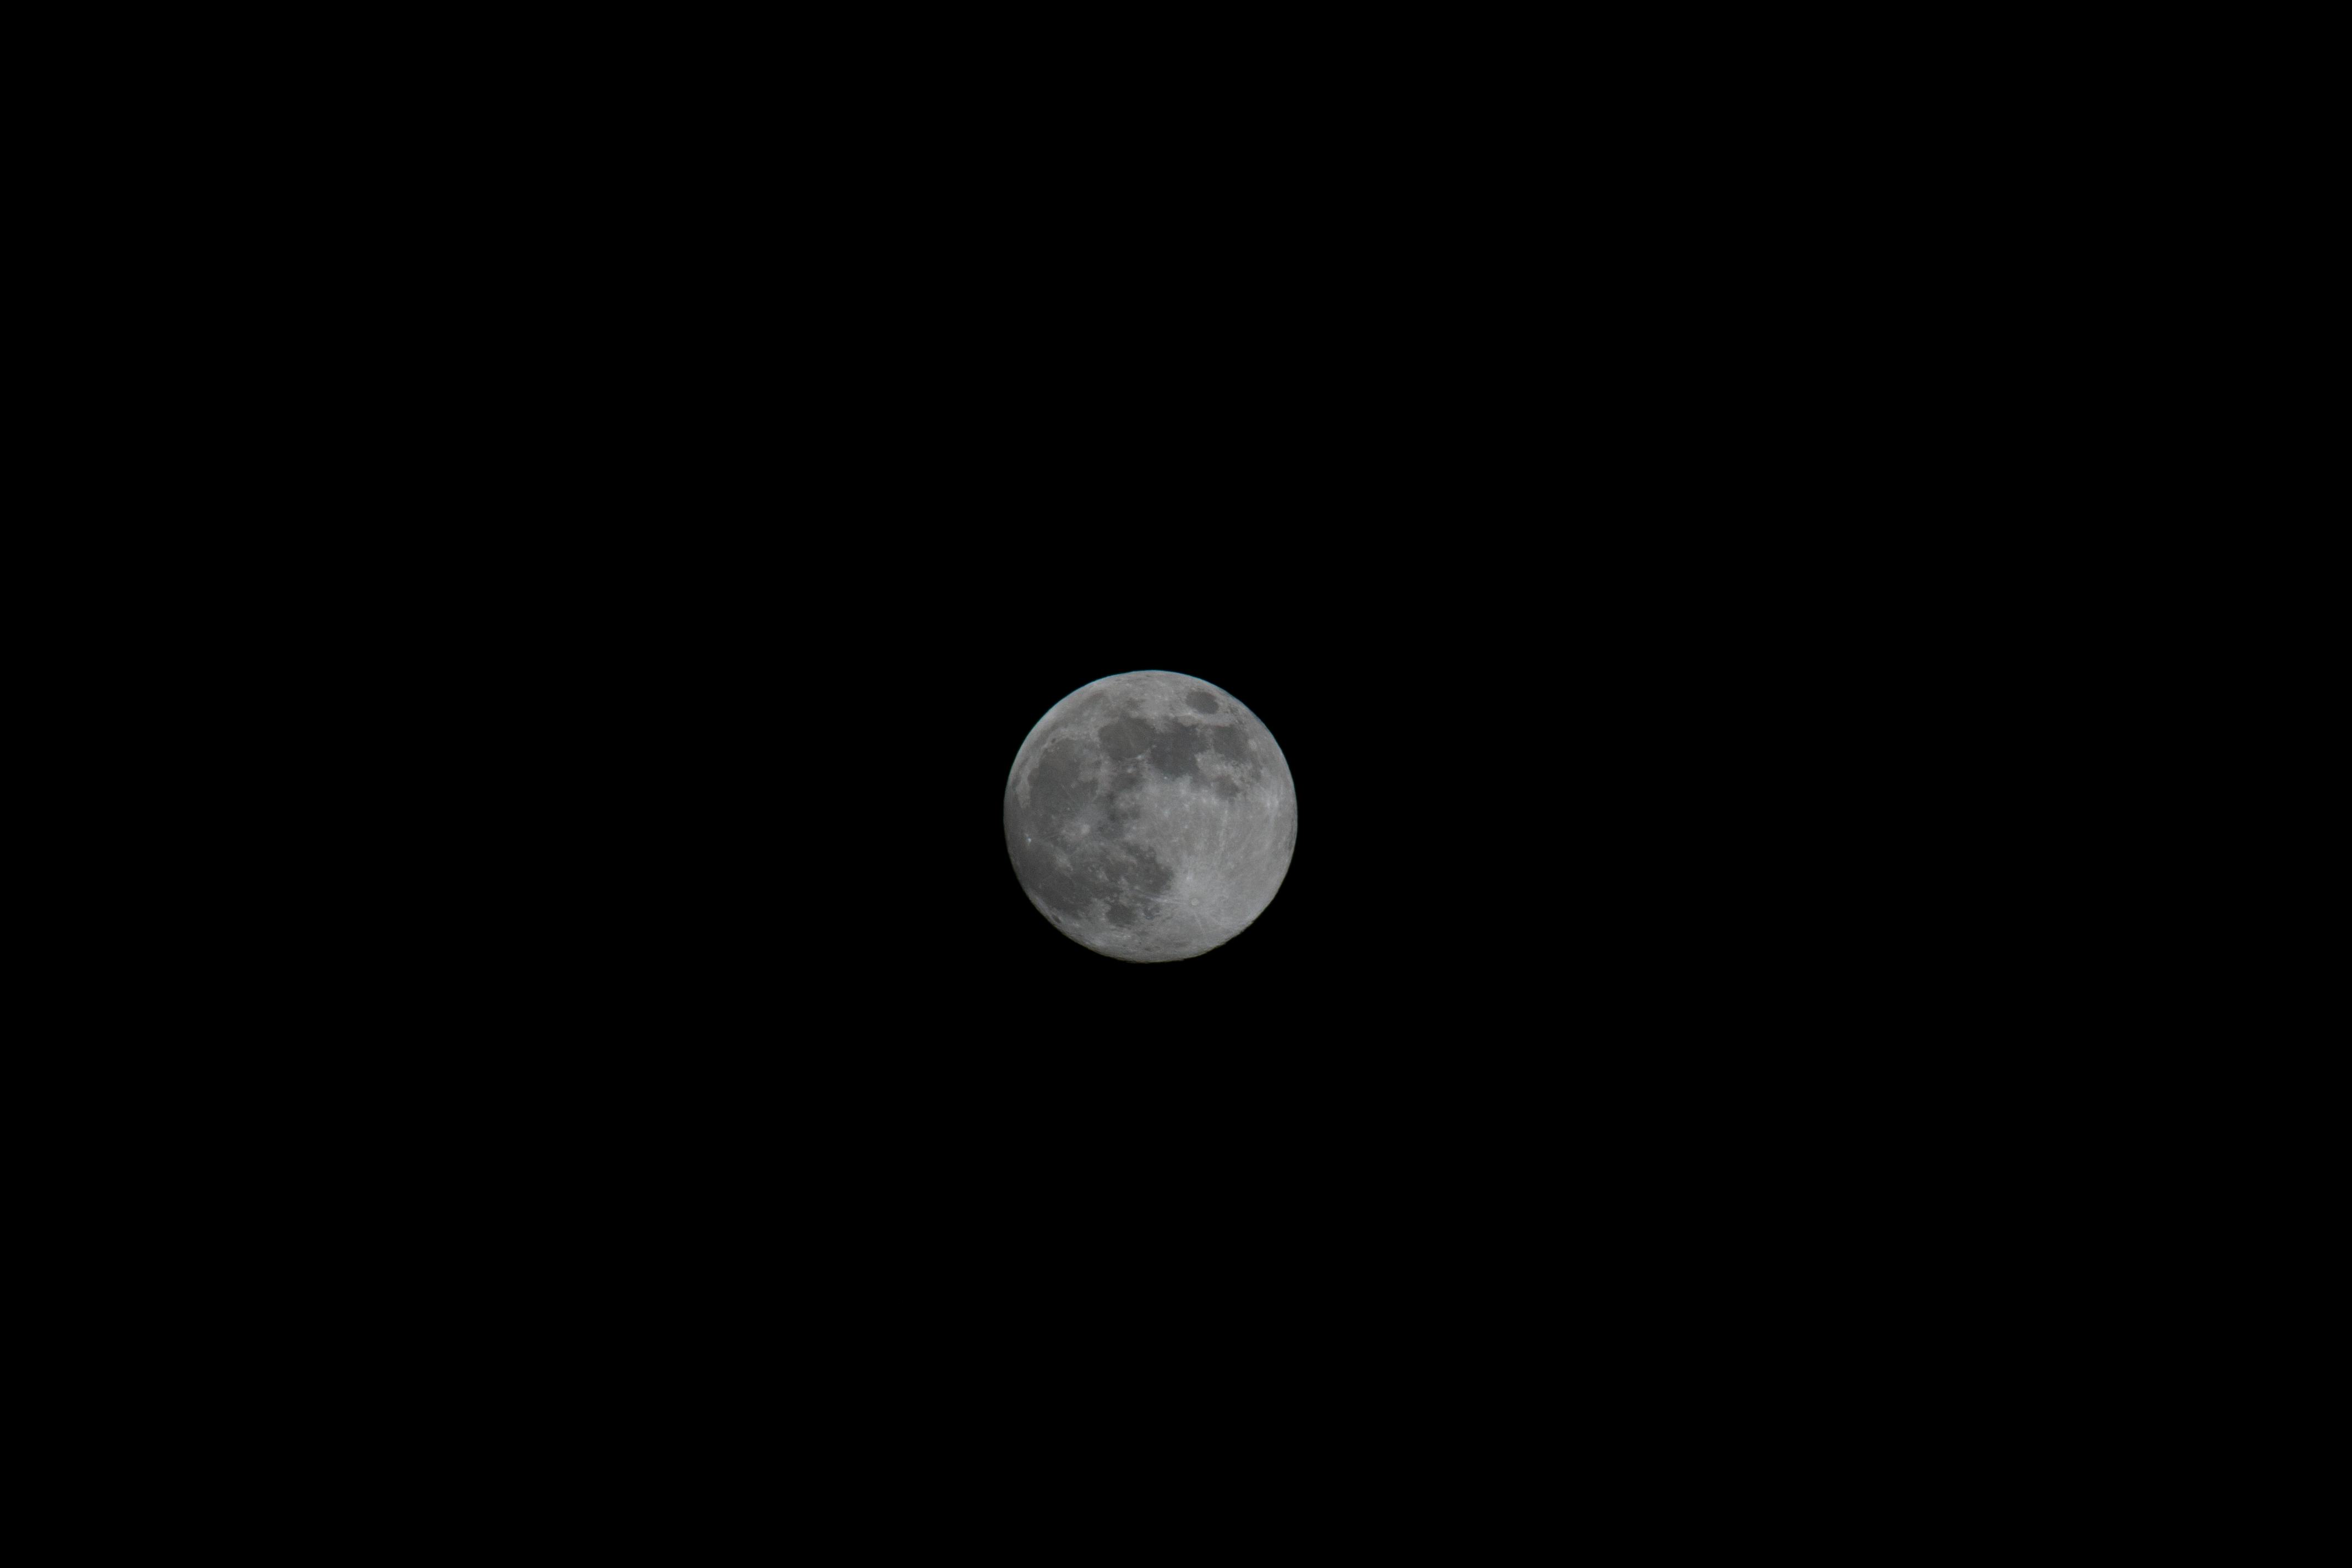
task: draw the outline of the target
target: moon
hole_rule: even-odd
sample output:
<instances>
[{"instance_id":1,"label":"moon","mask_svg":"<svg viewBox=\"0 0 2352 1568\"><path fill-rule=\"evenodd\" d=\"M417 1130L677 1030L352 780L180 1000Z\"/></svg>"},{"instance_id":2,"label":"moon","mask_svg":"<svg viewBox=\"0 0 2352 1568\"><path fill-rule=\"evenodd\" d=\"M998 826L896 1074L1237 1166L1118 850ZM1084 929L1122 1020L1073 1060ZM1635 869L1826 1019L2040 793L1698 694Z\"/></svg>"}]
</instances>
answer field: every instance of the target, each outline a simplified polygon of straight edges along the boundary
<instances>
[{"instance_id":1,"label":"moon","mask_svg":"<svg viewBox=\"0 0 2352 1568\"><path fill-rule=\"evenodd\" d=\"M1167 670L1143 670L1103 678L1067 695L1038 721L1018 751L1006 786L1003 814L1007 847L1019 881L1038 912L1066 936L1098 953L1130 962L1168 962L1200 956L1239 935L1269 906L1285 879L1297 838L1297 800L1287 760L1264 724L1242 703L1213 684Z\"/></svg>"}]
</instances>

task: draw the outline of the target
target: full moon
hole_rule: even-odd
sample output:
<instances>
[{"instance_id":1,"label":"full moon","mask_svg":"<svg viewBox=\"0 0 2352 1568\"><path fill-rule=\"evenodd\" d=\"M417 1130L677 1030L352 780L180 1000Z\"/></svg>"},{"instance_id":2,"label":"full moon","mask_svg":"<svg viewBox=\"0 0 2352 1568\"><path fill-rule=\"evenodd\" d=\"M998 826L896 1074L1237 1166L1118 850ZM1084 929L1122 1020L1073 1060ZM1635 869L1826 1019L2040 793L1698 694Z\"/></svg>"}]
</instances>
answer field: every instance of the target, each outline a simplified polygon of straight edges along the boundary
<instances>
[{"instance_id":1,"label":"full moon","mask_svg":"<svg viewBox=\"0 0 2352 1568\"><path fill-rule=\"evenodd\" d=\"M1228 693L1206 681L1166 671L1148 670L1106 677L1067 695L1039 721L1018 751L1006 787L1003 813L1007 847L1018 879L1038 912L1066 936L1096 952L1130 962L1165 962L1198 956L1234 938L1265 911L1280 887L1293 856L1297 817L1294 783L1282 751L1258 718Z\"/></svg>"}]
</instances>

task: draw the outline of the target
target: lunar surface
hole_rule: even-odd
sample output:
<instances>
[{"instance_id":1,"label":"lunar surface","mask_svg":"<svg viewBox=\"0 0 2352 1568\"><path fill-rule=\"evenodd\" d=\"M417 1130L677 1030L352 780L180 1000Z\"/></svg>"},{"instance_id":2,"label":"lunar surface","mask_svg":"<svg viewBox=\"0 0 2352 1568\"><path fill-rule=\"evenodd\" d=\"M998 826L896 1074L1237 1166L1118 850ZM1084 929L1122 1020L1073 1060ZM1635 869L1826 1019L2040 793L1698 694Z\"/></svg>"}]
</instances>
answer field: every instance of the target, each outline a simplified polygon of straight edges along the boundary
<instances>
[{"instance_id":1,"label":"lunar surface","mask_svg":"<svg viewBox=\"0 0 2352 1568\"><path fill-rule=\"evenodd\" d=\"M1165 962L1198 956L1239 935L1272 903L1292 859L1297 817L1294 784L1282 751L1255 714L1214 685L1179 674L1151 670L1107 677L1067 695L1037 723L1018 752L1005 792L1003 816L1008 848L1019 880L1038 911L1066 936L1100 953L1132 962Z\"/></svg>"}]
</instances>

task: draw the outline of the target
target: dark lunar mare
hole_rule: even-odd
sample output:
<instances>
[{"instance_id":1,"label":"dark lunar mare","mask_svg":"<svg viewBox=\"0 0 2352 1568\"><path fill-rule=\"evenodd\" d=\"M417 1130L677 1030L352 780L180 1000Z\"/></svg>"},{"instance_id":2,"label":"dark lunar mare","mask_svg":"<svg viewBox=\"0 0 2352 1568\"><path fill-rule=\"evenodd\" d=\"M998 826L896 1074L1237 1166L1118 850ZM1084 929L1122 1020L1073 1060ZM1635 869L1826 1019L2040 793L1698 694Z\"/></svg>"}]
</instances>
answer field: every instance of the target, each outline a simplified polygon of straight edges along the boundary
<instances>
[{"instance_id":1,"label":"dark lunar mare","mask_svg":"<svg viewBox=\"0 0 2352 1568\"><path fill-rule=\"evenodd\" d=\"M1202 779L1197 759L1210 743L1198 726L1176 725L1154 734L1148 754L1154 768L1171 779L1190 779L1197 783Z\"/></svg>"},{"instance_id":2,"label":"dark lunar mare","mask_svg":"<svg viewBox=\"0 0 2352 1568\"><path fill-rule=\"evenodd\" d=\"M1132 711L1100 726L1096 734L1106 756L1121 763L1147 757L1155 769L1170 778L1201 780L1197 758L1213 744L1227 755L1232 731L1227 728L1147 719Z\"/></svg>"},{"instance_id":3,"label":"dark lunar mare","mask_svg":"<svg viewBox=\"0 0 2352 1568\"><path fill-rule=\"evenodd\" d=\"M1124 842L1127 829L1143 809L1134 789L1144 780L1139 759L1113 772L1110 794L1105 795L1097 783L1097 752L1081 742L1063 736L1047 748L1030 774L1027 805L1022 805L1017 791L1008 792L1004 812L1008 847L1024 881L1048 907L1073 917L1084 915L1095 900L1106 900L1108 918L1123 927L1157 913L1145 899L1166 893L1174 873L1144 846ZM1063 828L1083 814L1088 814L1097 832L1096 841L1073 847L1063 837Z\"/></svg>"},{"instance_id":4,"label":"dark lunar mare","mask_svg":"<svg viewBox=\"0 0 2352 1568\"><path fill-rule=\"evenodd\" d=\"M1028 789L1029 811L1034 819L1053 822L1066 821L1097 798L1094 760L1083 744L1066 737L1055 741L1040 757L1032 773Z\"/></svg>"},{"instance_id":5,"label":"dark lunar mare","mask_svg":"<svg viewBox=\"0 0 2352 1568\"><path fill-rule=\"evenodd\" d=\"M1123 761L1141 755L1152 745L1153 728L1138 715L1129 714L1120 717L1099 728L1097 737L1105 753L1114 760Z\"/></svg>"},{"instance_id":6,"label":"dark lunar mare","mask_svg":"<svg viewBox=\"0 0 2352 1568\"><path fill-rule=\"evenodd\" d=\"M1118 863L1115 874L1119 884L1136 892L1155 897L1164 895L1173 881L1173 871L1148 848L1139 846L1127 845L1121 847L1124 858Z\"/></svg>"},{"instance_id":7,"label":"dark lunar mare","mask_svg":"<svg viewBox=\"0 0 2352 1568\"><path fill-rule=\"evenodd\" d=\"M1165 892L1172 881L1172 871L1148 850L1135 846L1121 846L1122 858L1105 861L1111 880L1103 885L1107 916L1114 924L1129 927L1141 919L1158 919L1157 907L1134 895L1158 896Z\"/></svg>"},{"instance_id":8,"label":"dark lunar mare","mask_svg":"<svg viewBox=\"0 0 2352 1568\"><path fill-rule=\"evenodd\" d=\"M1088 749L1066 737L1047 747L1031 773L1027 805L1022 805L1017 792L1007 792L1004 808L1008 847L1020 868L1024 881L1049 906L1066 914L1080 915L1097 894L1078 872L1076 861L1066 869L1055 860L1057 825L1069 821L1097 801L1098 795Z\"/></svg>"}]
</instances>

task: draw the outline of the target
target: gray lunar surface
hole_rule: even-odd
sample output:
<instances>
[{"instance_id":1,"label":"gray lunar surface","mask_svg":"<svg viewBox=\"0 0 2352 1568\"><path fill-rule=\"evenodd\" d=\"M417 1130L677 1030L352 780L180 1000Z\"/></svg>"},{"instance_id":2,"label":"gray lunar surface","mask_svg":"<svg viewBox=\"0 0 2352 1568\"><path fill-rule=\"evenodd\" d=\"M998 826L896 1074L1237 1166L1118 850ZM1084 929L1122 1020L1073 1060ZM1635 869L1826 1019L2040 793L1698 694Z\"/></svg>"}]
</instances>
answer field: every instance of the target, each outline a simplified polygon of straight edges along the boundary
<instances>
[{"instance_id":1,"label":"gray lunar surface","mask_svg":"<svg viewBox=\"0 0 2352 1568\"><path fill-rule=\"evenodd\" d=\"M1297 796L1286 761L1272 735L1251 711L1219 687L1180 674L1150 669L1107 677L1072 692L1045 715L1020 747L1007 783L1003 812L1007 847L1019 881L1040 913L1066 936L1100 953L1132 962L1163 962L1199 956L1238 935L1271 904L1291 862L1297 830Z\"/></svg>"}]
</instances>

